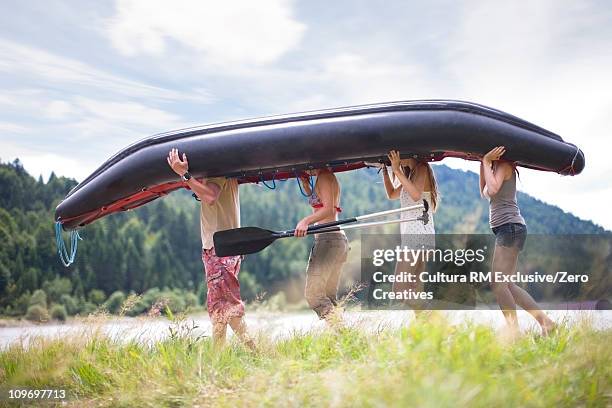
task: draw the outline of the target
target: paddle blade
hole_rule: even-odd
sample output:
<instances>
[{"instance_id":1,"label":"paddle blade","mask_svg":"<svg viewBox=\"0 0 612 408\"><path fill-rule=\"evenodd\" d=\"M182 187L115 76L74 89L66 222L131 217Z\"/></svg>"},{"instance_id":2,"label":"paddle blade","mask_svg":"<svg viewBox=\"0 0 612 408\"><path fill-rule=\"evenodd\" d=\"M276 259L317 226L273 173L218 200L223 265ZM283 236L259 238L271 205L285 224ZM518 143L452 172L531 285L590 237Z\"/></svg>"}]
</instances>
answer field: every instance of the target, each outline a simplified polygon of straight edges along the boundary
<instances>
[{"instance_id":1,"label":"paddle blade","mask_svg":"<svg viewBox=\"0 0 612 408\"><path fill-rule=\"evenodd\" d=\"M254 253L262 250L268 246L278 238L276 232L256 227L245 227L241 228L231 229L216 232L213 236L215 251L216 255L220 257L242 255Z\"/></svg>"}]
</instances>

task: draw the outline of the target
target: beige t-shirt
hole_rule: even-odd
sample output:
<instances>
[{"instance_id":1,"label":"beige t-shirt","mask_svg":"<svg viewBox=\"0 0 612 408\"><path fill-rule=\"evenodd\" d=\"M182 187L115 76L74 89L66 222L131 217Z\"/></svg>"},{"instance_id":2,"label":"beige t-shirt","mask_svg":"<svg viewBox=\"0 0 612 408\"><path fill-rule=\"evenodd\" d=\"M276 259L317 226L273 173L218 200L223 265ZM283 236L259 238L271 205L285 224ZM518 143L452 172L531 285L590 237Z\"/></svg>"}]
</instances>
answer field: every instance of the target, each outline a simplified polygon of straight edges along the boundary
<instances>
[{"instance_id":1,"label":"beige t-shirt","mask_svg":"<svg viewBox=\"0 0 612 408\"><path fill-rule=\"evenodd\" d=\"M220 177L218 178L212 178L207 180L208 183L216 183L221 189L220 194L216 202L211 205L204 202L201 203L201 215L200 219L201 225L201 236L204 249L209 249L214 246L213 239L213 234L218 231L240 227L240 215L239 202L238 183L236 179L228 179Z\"/></svg>"}]
</instances>

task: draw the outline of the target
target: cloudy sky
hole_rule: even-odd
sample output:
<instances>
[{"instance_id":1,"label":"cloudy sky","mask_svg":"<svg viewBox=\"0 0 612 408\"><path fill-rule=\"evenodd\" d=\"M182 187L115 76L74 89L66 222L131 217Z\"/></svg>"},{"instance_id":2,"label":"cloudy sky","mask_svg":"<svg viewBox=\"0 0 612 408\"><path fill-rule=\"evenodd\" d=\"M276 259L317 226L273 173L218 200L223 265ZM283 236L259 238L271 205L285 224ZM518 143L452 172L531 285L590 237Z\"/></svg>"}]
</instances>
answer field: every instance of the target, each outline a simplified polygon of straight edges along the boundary
<instances>
[{"instance_id":1,"label":"cloudy sky","mask_svg":"<svg viewBox=\"0 0 612 408\"><path fill-rule=\"evenodd\" d=\"M575 178L528 170L522 171L520 189L570 212L612 229L612 212L607 210L612 202L610 139L612 131L612 8L607 1L434 1L430 2L314 1L263 0L242 2L190 0L123 0L83 2L25 0L4 5L0 19L0 160L7 161L19 157L31 173L47 177L51 171L81 180L117 150L150 134L193 125L258 116L383 101L436 98L462 99L496 107L555 132L583 149L588 163L584 172ZM450 166L477 171L477 164L451 159Z\"/></svg>"}]
</instances>

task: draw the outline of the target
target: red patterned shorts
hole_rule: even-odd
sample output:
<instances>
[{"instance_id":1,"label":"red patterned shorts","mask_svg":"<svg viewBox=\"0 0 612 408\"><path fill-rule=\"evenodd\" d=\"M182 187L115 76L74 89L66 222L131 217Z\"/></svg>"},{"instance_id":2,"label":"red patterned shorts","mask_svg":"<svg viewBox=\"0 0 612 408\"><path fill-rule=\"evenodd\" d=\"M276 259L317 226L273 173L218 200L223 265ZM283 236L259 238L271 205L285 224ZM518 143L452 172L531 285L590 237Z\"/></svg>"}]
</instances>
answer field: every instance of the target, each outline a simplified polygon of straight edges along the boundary
<instances>
[{"instance_id":1,"label":"red patterned shorts","mask_svg":"<svg viewBox=\"0 0 612 408\"><path fill-rule=\"evenodd\" d=\"M219 257L215 254L214 247L210 249L203 249L202 254L207 285L207 306L209 315L212 321L216 323L228 323L231 318L244 316L244 304L241 299L238 275L241 263L241 256Z\"/></svg>"}]
</instances>

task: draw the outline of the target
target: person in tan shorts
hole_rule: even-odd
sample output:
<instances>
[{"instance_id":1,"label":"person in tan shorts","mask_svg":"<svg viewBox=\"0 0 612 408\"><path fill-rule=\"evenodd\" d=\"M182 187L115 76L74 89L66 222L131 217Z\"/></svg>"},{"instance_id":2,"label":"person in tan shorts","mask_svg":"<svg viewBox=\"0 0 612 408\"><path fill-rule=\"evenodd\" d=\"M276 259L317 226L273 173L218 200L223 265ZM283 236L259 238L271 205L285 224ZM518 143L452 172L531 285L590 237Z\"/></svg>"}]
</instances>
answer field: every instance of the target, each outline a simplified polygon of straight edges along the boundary
<instances>
[{"instance_id":1,"label":"person in tan shorts","mask_svg":"<svg viewBox=\"0 0 612 408\"><path fill-rule=\"evenodd\" d=\"M192 177L188 170L189 166L185 152L180 159L178 149L172 149L167 157L167 161L171 168L181 177L183 181L197 196L201 200L200 219L200 224L202 243L202 256L207 284L207 308L213 327L213 340L216 347L225 345L227 325L231 327L241 340L251 349L255 348L253 340L248 336L246 325L244 321L244 304L241 298L238 276L242 256L218 257L215 253L213 235L216 231L240 227L240 216L238 186L237 179L216 178L206 179L201 182Z\"/></svg>"},{"instance_id":2,"label":"person in tan shorts","mask_svg":"<svg viewBox=\"0 0 612 408\"><path fill-rule=\"evenodd\" d=\"M309 305L321 319L328 319L337 304L337 295L338 285L344 263L346 262L349 249L348 241L344 231L333 232L316 234L309 258L305 290L305 297ZM313 209L312 214L299 221L295 228L295 237L305 237L309 225L336 221L338 213L341 212L340 203L340 186L334 173L327 168L311 170L316 179L313 192L308 177L301 180L305 191L309 196L309 202Z\"/></svg>"}]
</instances>

